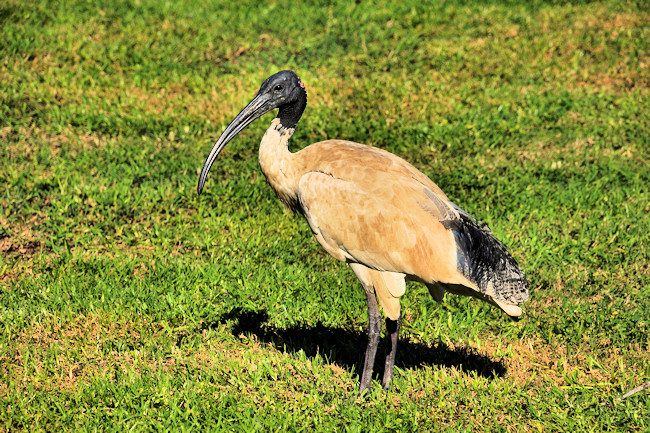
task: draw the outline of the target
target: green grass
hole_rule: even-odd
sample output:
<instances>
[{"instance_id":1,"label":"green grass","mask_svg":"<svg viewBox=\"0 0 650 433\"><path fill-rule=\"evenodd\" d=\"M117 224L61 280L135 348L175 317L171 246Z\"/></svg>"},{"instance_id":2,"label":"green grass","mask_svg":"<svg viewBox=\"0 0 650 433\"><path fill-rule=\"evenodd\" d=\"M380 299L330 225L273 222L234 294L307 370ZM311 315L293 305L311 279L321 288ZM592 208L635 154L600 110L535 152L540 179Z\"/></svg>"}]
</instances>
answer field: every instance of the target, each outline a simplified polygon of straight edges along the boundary
<instances>
[{"instance_id":1,"label":"green grass","mask_svg":"<svg viewBox=\"0 0 650 433\"><path fill-rule=\"evenodd\" d=\"M0 431L84 430L403 431L650 431L650 394L646 390L620 402L615 398L650 379L650 138L650 11L640 2L489 1L379 2L370 7L296 2L8 1L0 9ZM375 390L366 401L350 402L358 386L367 319L363 291L349 270L322 252L302 219L284 213L257 166L257 145L272 116L254 123L222 153L200 198L195 190L199 170L214 140L269 75L283 68L295 69L308 86L309 105L292 142L293 150L323 138L345 138L378 146L403 156L436 181L452 200L490 225L525 269L532 287L523 319L514 323L486 303L450 296L437 305L422 286L411 284L402 302L405 318L392 391Z\"/></svg>"}]
</instances>

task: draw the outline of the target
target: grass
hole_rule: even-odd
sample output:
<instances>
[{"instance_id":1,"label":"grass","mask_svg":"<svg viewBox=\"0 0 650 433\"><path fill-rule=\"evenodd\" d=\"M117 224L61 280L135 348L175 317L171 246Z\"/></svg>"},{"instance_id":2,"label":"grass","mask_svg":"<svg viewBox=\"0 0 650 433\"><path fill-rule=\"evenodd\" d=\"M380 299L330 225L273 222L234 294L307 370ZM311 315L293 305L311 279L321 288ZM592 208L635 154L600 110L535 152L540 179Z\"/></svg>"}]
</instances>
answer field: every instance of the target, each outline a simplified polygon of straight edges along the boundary
<instances>
[{"instance_id":1,"label":"grass","mask_svg":"<svg viewBox=\"0 0 650 433\"><path fill-rule=\"evenodd\" d=\"M647 390L619 402L615 398L650 379L650 252L650 118L650 13L642 2L487 1L377 2L373 6L286 2L24 1L8 0L0 8L0 180L0 431L98 430L387 431L649 431L650 396ZM296 69L309 88L309 105L292 142L294 149L324 138L345 138L378 146L405 157L438 183L451 199L490 225L525 269L532 286L522 321L512 322L486 303L450 296L437 305L422 286L411 284L402 302L405 317L393 388L352 404L365 344L366 313L363 292L349 270L323 253L300 218L284 214L257 167L256 148L271 115L253 124L222 153L201 198L194 192L199 170L214 140L269 74L285 68Z\"/></svg>"}]
</instances>

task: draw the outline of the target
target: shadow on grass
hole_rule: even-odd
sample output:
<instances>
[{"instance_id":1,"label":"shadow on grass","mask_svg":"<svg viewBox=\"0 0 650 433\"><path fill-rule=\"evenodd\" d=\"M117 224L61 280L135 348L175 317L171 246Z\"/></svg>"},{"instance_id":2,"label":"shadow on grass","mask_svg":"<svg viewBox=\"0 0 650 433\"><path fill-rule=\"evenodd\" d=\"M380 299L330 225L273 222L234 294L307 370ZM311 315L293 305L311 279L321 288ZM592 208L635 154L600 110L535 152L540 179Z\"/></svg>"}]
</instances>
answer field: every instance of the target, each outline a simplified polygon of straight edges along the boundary
<instances>
[{"instance_id":1,"label":"shadow on grass","mask_svg":"<svg viewBox=\"0 0 650 433\"><path fill-rule=\"evenodd\" d=\"M235 308L211 324L206 325L207 329L222 324L228 324L233 335L253 335L260 341L272 344L279 350L295 353L302 350L309 358L319 354L330 362L346 369L355 369L360 376L367 340L367 336L365 332L329 327L319 323L312 326L295 326L287 328L277 328L267 325L268 314L265 310L253 311ZM503 377L507 370L502 361L495 361L484 355L477 353L469 347L451 348L440 341L433 347L424 344L401 340L398 344L396 366L402 369L417 369L427 365L437 365L447 367L456 367L462 371L469 373L474 372L480 376L488 378ZM374 372L376 377L381 378L383 374L385 357L389 349L387 340L383 339L378 351Z\"/></svg>"}]
</instances>

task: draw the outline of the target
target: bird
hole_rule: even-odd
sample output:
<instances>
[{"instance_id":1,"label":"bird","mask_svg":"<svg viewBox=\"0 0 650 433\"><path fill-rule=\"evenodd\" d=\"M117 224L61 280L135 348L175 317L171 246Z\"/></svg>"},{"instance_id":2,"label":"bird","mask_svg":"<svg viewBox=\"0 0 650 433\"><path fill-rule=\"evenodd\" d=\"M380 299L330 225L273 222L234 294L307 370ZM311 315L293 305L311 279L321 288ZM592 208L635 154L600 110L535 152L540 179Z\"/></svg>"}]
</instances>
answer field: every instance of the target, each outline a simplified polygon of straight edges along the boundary
<instances>
[{"instance_id":1,"label":"bird","mask_svg":"<svg viewBox=\"0 0 650 433\"><path fill-rule=\"evenodd\" d=\"M499 308L514 319L522 314L521 304L529 299L528 282L524 272L502 242L498 240L486 225L452 202L432 180L404 159L380 148L343 140L331 139L314 143L294 153L289 151L288 144L307 105L306 86L294 71L283 70L268 77L250 102L229 124L213 146L200 173L197 190L201 194L211 167L228 142L251 123L270 111L279 109L262 139L259 148L259 164L267 181L283 205L306 220L315 238L325 251L335 258L348 264L364 289L368 311L368 337L358 393L359 398L370 392L376 353L382 331L382 322L378 304L382 307L386 320L386 333L391 349L386 356L382 387L389 390L392 379L402 318L400 298L406 292L406 281L422 282L436 301L441 302L446 292L480 299Z\"/></svg>"}]
</instances>

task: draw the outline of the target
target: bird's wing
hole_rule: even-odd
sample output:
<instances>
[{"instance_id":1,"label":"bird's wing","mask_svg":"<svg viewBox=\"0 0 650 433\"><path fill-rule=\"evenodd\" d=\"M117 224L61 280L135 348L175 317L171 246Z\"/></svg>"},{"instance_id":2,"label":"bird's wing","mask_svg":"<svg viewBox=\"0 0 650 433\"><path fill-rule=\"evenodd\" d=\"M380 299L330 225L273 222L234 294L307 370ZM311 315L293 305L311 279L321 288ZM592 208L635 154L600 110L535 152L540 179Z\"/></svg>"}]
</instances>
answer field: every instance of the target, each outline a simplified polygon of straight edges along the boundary
<instances>
[{"instance_id":1,"label":"bird's wing","mask_svg":"<svg viewBox=\"0 0 650 433\"><path fill-rule=\"evenodd\" d=\"M441 223L444 227L452 232L456 241L457 263L458 270L466 277L477 286L481 293L488 294L497 300L516 305L525 302L528 298L527 281L524 273L502 242L495 237L489 227L449 200L445 200L435 194L427 186L423 186L423 193L429 200L418 200L418 205Z\"/></svg>"},{"instance_id":2,"label":"bird's wing","mask_svg":"<svg viewBox=\"0 0 650 433\"><path fill-rule=\"evenodd\" d=\"M329 253L341 260L358 262L374 269L404 273L423 280L462 285L506 303L517 305L528 299L527 282L524 273L502 243L495 238L488 227L451 202L433 182L405 161L387 152L348 142L325 142L330 148L320 150L319 155L335 155L326 161L321 160L318 165L326 168L325 172L312 171L302 177L299 184L299 199L305 215L318 240Z\"/></svg>"},{"instance_id":3,"label":"bird's wing","mask_svg":"<svg viewBox=\"0 0 650 433\"><path fill-rule=\"evenodd\" d=\"M478 286L482 293L488 294L498 301L505 302L509 304L518 305L528 300L528 283L524 272L509 252L503 243L494 236L488 226L457 206L451 203L458 213L458 218L453 220L444 222L445 227L452 231L456 240L458 256L458 268L464 275Z\"/></svg>"},{"instance_id":4,"label":"bird's wing","mask_svg":"<svg viewBox=\"0 0 650 433\"><path fill-rule=\"evenodd\" d=\"M472 285L457 269L456 242L453 233L442 225L445 213L451 212L445 207L438 209L435 202L428 204L428 210L418 205L418 201L430 201L419 183L401 179L387 179L383 186L374 184L370 188L362 182L341 179L325 173L311 172L302 176L299 183L299 199L303 213L316 237L325 250L340 260L360 263L373 269L408 274L425 280L432 279L448 283Z\"/></svg>"}]
</instances>

